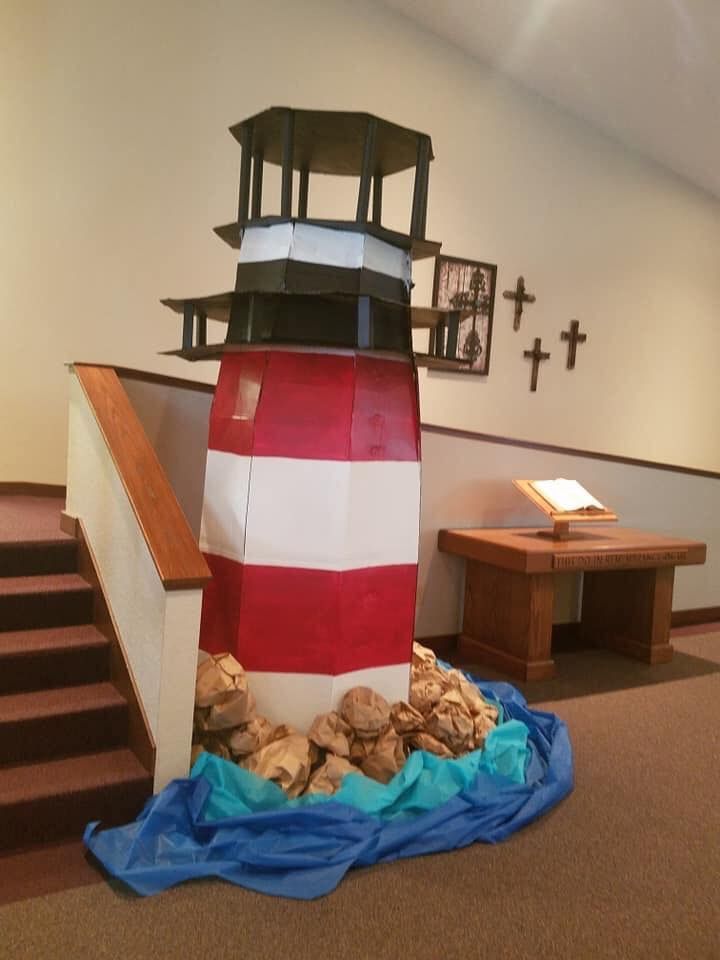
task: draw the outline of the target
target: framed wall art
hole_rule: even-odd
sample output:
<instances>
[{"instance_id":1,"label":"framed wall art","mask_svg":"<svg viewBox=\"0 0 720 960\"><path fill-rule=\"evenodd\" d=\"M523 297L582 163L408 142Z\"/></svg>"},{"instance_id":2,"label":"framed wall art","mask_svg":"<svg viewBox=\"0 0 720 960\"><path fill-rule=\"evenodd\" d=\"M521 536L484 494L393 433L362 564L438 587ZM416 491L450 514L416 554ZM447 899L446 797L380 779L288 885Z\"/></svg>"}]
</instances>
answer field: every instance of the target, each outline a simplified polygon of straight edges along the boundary
<instances>
[{"instance_id":1,"label":"framed wall art","mask_svg":"<svg viewBox=\"0 0 720 960\"><path fill-rule=\"evenodd\" d=\"M487 375L489 368L497 266L481 262L446 256L437 256L435 264L433 295L433 305L442 309L463 311L455 330L448 336L448 330L439 329L431 331L430 353L450 359L465 360L467 364L457 372Z\"/></svg>"}]
</instances>

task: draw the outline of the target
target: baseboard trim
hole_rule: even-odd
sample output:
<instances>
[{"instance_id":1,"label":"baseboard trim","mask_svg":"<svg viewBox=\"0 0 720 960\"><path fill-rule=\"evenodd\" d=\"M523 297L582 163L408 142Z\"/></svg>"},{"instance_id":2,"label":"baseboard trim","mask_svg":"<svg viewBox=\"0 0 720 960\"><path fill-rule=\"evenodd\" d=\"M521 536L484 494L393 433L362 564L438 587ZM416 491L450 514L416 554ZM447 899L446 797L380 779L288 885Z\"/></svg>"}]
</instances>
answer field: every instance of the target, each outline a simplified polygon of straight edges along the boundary
<instances>
[{"instance_id":1,"label":"baseboard trim","mask_svg":"<svg viewBox=\"0 0 720 960\"><path fill-rule=\"evenodd\" d=\"M30 496L60 498L66 498L66 485L47 484L28 482L16 482L0 481L0 495L5 496Z\"/></svg>"},{"instance_id":2,"label":"baseboard trim","mask_svg":"<svg viewBox=\"0 0 720 960\"><path fill-rule=\"evenodd\" d=\"M677 627L692 626L720 622L720 606L709 607L681 610L673 611L672 615L671 624L673 628Z\"/></svg>"},{"instance_id":3,"label":"baseboard trim","mask_svg":"<svg viewBox=\"0 0 720 960\"><path fill-rule=\"evenodd\" d=\"M583 649L584 645L581 637L580 622L554 623L552 629L552 653L564 653ZM672 628L710 624L720 622L720 606L708 607L673 611L671 623ZM457 652L460 634L447 634L441 635L415 638L417 642L431 649L443 659L451 659Z\"/></svg>"},{"instance_id":4,"label":"baseboard trim","mask_svg":"<svg viewBox=\"0 0 720 960\"><path fill-rule=\"evenodd\" d=\"M459 638L459 634L449 634L424 637L415 637L416 642L432 650L435 654L443 659L450 659L456 650Z\"/></svg>"}]
</instances>

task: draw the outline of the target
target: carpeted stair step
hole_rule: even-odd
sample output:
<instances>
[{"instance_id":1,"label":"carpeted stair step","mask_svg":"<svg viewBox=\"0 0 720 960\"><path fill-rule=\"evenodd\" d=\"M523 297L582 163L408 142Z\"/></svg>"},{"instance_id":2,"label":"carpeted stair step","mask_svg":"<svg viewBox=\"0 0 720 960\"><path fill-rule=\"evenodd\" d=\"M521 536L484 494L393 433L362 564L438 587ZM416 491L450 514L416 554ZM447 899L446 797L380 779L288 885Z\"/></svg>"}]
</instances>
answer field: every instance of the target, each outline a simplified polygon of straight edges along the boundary
<instances>
[{"instance_id":1,"label":"carpeted stair step","mask_svg":"<svg viewBox=\"0 0 720 960\"><path fill-rule=\"evenodd\" d=\"M117 749L42 763L0 767L0 850L15 849L41 842L73 836L81 836L87 823L92 820L101 820L105 827L129 822L135 818L152 792L152 778L129 749Z\"/></svg>"},{"instance_id":2,"label":"carpeted stair step","mask_svg":"<svg viewBox=\"0 0 720 960\"><path fill-rule=\"evenodd\" d=\"M77 568L77 559L78 541L73 539L66 538L57 540L16 542L0 542L0 577L26 576L75 572Z\"/></svg>"},{"instance_id":3,"label":"carpeted stair step","mask_svg":"<svg viewBox=\"0 0 720 960\"><path fill-rule=\"evenodd\" d=\"M0 633L0 695L104 681L109 678L109 640L91 624L65 627Z\"/></svg>"},{"instance_id":4,"label":"carpeted stair step","mask_svg":"<svg viewBox=\"0 0 720 960\"><path fill-rule=\"evenodd\" d=\"M116 747L127 742L128 709L127 702L111 683L100 683L0 696L0 763L5 764L47 760L53 757L64 757Z\"/></svg>"},{"instance_id":5,"label":"carpeted stair step","mask_svg":"<svg viewBox=\"0 0 720 960\"><path fill-rule=\"evenodd\" d=\"M66 573L49 575L0 578L0 631L13 631L89 623L92 619L93 607L93 591L91 586L77 574Z\"/></svg>"}]
</instances>

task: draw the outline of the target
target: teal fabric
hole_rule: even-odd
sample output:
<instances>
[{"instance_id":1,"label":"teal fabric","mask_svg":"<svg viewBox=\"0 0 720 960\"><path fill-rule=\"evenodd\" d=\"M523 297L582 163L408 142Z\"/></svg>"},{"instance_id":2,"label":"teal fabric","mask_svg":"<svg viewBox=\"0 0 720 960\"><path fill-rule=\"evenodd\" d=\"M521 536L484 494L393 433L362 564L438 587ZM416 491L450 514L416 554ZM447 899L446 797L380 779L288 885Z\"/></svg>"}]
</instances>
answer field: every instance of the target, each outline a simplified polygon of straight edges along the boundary
<instances>
[{"instance_id":1,"label":"teal fabric","mask_svg":"<svg viewBox=\"0 0 720 960\"><path fill-rule=\"evenodd\" d=\"M388 820L433 810L471 785L480 772L504 778L514 783L525 784L525 771L529 753L527 743L528 727L520 720L509 720L489 732L484 749L474 751L458 759L443 759L424 751L416 751L411 754L402 769L388 784L384 785L361 774L346 774L339 790L331 797L324 795L308 795L291 801L277 785L216 756L208 753L201 754L191 771L191 778L204 777L213 786L208 801L202 813L202 820L214 821L245 814L301 808L333 801L347 804L363 812Z\"/></svg>"}]
</instances>

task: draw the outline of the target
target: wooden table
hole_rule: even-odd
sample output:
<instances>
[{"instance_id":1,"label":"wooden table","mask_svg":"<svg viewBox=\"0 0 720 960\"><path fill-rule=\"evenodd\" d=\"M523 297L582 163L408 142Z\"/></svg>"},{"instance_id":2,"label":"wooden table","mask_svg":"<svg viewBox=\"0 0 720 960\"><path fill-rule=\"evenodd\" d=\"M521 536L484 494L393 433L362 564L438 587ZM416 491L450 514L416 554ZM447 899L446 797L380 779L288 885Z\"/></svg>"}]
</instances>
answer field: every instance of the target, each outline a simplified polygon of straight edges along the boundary
<instances>
[{"instance_id":1,"label":"wooden table","mask_svg":"<svg viewBox=\"0 0 720 960\"><path fill-rule=\"evenodd\" d=\"M613 526L574 531L570 540L558 541L539 536L537 528L441 530L438 539L439 550L467 558L463 629L460 637L459 654L465 659L494 666L520 680L549 679L556 673L551 651L554 575L576 571L584 573L580 631L583 645L608 648L649 663L669 662L674 652L669 640L675 565L704 564L707 546L702 543Z\"/></svg>"}]
</instances>

